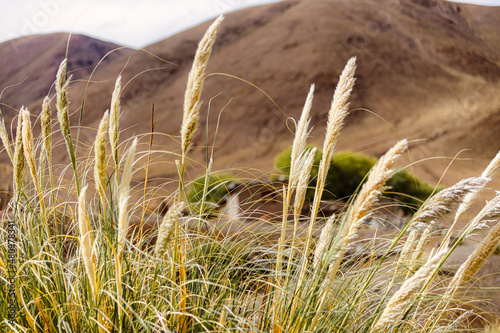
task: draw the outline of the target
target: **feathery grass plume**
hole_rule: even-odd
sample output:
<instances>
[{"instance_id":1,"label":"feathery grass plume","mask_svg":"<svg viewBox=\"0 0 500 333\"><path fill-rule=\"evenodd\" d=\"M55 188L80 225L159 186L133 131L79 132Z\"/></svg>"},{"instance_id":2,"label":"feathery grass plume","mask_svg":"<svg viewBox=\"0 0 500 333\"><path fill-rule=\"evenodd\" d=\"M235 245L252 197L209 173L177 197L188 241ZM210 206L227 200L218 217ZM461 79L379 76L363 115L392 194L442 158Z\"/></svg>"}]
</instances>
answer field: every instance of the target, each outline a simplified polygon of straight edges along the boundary
<instances>
[{"instance_id":1,"label":"feathery grass plume","mask_svg":"<svg viewBox=\"0 0 500 333\"><path fill-rule=\"evenodd\" d=\"M155 253L158 258L162 258L166 252L174 234L175 228L180 221L185 204L182 200L181 202L175 204L169 209L167 213L163 219L159 229L157 243L156 241Z\"/></svg>"},{"instance_id":2,"label":"feathery grass plume","mask_svg":"<svg viewBox=\"0 0 500 333\"><path fill-rule=\"evenodd\" d=\"M347 213L347 225L345 225L341 240L333 261L330 265L327 279L332 280L335 276L349 243L353 238L358 228L369 215L371 209L376 202L383 191L387 189L386 182L395 172L394 165L396 161L406 150L408 146L407 140L401 140L385 154L379 160L369 173L367 181L363 185L354 202Z\"/></svg>"},{"instance_id":3,"label":"feathery grass plume","mask_svg":"<svg viewBox=\"0 0 500 333\"><path fill-rule=\"evenodd\" d=\"M95 264L93 258L93 247L92 243L91 232L89 229L89 224L87 219L86 208L85 193L86 195L87 186L85 186L80 193L78 203L78 222L80 234L80 250L83 260L85 268L89 281L94 299L96 299L98 291L96 276L96 271Z\"/></svg>"},{"instance_id":4,"label":"feathery grass plume","mask_svg":"<svg viewBox=\"0 0 500 333\"><path fill-rule=\"evenodd\" d=\"M334 213L332 216L330 216L322 229L320 237L318 242L316 248L314 256L314 267L316 267L320 264L324 254L327 247L330 243L334 235L333 234L335 229L334 226L334 222L336 217Z\"/></svg>"},{"instance_id":5,"label":"feathery grass plume","mask_svg":"<svg viewBox=\"0 0 500 333\"><path fill-rule=\"evenodd\" d=\"M42 192L40 183L38 179L38 176L36 168L36 164L34 148L32 128L30 118L30 112L26 108L22 107L21 110L21 115L23 123L22 128L22 138L25 158L27 162L36 190L38 195L41 196Z\"/></svg>"},{"instance_id":6,"label":"feathery grass plume","mask_svg":"<svg viewBox=\"0 0 500 333\"><path fill-rule=\"evenodd\" d=\"M223 19L222 14L214 21L207 31L198 45L191 71L189 73L186 91L185 90L183 120L181 130L181 144L183 155L187 154L191 142L197 127L199 116L199 109L201 105L200 100L203 87L205 69L207 65L218 30Z\"/></svg>"},{"instance_id":7,"label":"feathery grass plume","mask_svg":"<svg viewBox=\"0 0 500 333\"><path fill-rule=\"evenodd\" d=\"M370 173L366 182L362 187L353 205L348 214L349 226L347 235L349 239L353 236L361 222L367 217L374 204L385 189L387 189L386 182L395 172L393 168L396 161L406 150L408 148L408 144L407 140L401 140L384 155L379 160Z\"/></svg>"},{"instance_id":8,"label":"feathery grass plume","mask_svg":"<svg viewBox=\"0 0 500 333\"><path fill-rule=\"evenodd\" d=\"M414 252L413 252L410 260L411 262L410 267L409 267L411 271L415 270L415 269L418 265L418 263L424 253L426 244L427 244L432 233L432 229L434 228L435 224L435 222L430 222L426 227L422 233L416 246Z\"/></svg>"},{"instance_id":9,"label":"feathery grass plume","mask_svg":"<svg viewBox=\"0 0 500 333\"><path fill-rule=\"evenodd\" d=\"M13 165L14 169L14 181L16 186L16 190L18 194L22 186L23 173L25 164L23 143L22 136L22 129L23 125L22 116L19 112L18 118L18 122L17 126L15 142L14 163Z\"/></svg>"},{"instance_id":10,"label":"feathery grass plume","mask_svg":"<svg viewBox=\"0 0 500 333\"><path fill-rule=\"evenodd\" d=\"M477 199L486 185L486 183L476 190L466 195L464 199L457 209L455 216L455 221L459 219L463 214L470 206L475 199ZM481 178L491 179L500 167L500 152L498 152L496 156L492 159L481 175Z\"/></svg>"},{"instance_id":11,"label":"feathery grass plume","mask_svg":"<svg viewBox=\"0 0 500 333\"><path fill-rule=\"evenodd\" d=\"M488 257L496 248L500 240L500 223L497 222L495 226L491 228L487 235L476 250L470 255L464 263L460 266L445 293L445 298L453 297L456 291L474 276L482 266ZM478 215L472 220L470 228L476 229L481 225L486 225L488 222L500 220L500 192L497 192L495 198L488 202ZM467 237L467 233L461 237Z\"/></svg>"},{"instance_id":12,"label":"feathery grass plume","mask_svg":"<svg viewBox=\"0 0 500 333\"><path fill-rule=\"evenodd\" d=\"M64 59L60 65L56 75L55 90L56 88L58 118L61 128L63 136L67 143L71 138L70 126L69 117L69 107L68 90L71 77L67 78L67 59Z\"/></svg>"},{"instance_id":13,"label":"feathery grass plume","mask_svg":"<svg viewBox=\"0 0 500 333\"><path fill-rule=\"evenodd\" d=\"M12 163L14 164L14 158L10 144L10 142L6 128L3 116L0 114L0 138L5 148Z\"/></svg>"},{"instance_id":14,"label":"feathery grass plume","mask_svg":"<svg viewBox=\"0 0 500 333\"><path fill-rule=\"evenodd\" d=\"M329 113L329 114L325 139L323 146L323 159L320 167L326 175L335 148L338 135L343 126L344 120L348 113L349 104L348 102L355 80L354 75L356 68L356 57L354 57L349 60L340 77L334 95Z\"/></svg>"},{"instance_id":15,"label":"feathery grass plume","mask_svg":"<svg viewBox=\"0 0 500 333\"><path fill-rule=\"evenodd\" d=\"M308 187L311 171L314 163L314 159L316 152L317 148L313 148L308 151L304 153L297 164L300 171L298 174L298 180L297 180L295 197L293 209L295 217L298 217L302 208L305 198Z\"/></svg>"},{"instance_id":16,"label":"feathery grass plume","mask_svg":"<svg viewBox=\"0 0 500 333\"><path fill-rule=\"evenodd\" d=\"M467 178L460 181L456 184L439 192L428 200L419 210L414 216L412 220L412 224L424 223L428 223L433 221L443 214L449 213L455 204L462 201L462 200L467 194L477 190L486 184L490 179L479 177L470 177L472 178Z\"/></svg>"},{"instance_id":17,"label":"feathery grass plume","mask_svg":"<svg viewBox=\"0 0 500 333\"><path fill-rule=\"evenodd\" d=\"M399 322L399 317L403 315L406 310L416 299L419 292L427 281L428 277L433 274L434 270L436 269L447 252L447 249L442 249L429 258L425 264L410 278L406 280L397 292L390 299L380 317L374 326L374 331L379 331L392 324L395 324Z\"/></svg>"},{"instance_id":18,"label":"feathery grass plume","mask_svg":"<svg viewBox=\"0 0 500 333\"><path fill-rule=\"evenodd\" d=\"M94 166L94 179L96 188L101 198L101 201L104 207L105 201L106 172L107 171L106 156L106 132L108 124L109 112L110 111L106 111L99 125L98 130L95 141L94 148L95 155Z\"/></svg>"},{"instance_id":19,"label":"feathery grass plume","mask_svg":"<svg viewBox=\"0 0 500 333\"><path fill-rule=\"evenodd\" d=\"M51 125L51 117L50 100L48 96L46 96L43 102L41 116L40 115L41 121L41 125L44 151L45 151L49 166L51 166L52 154L52 148Z\"/></svg>"},{"instance_id":20,"label":"feathery grass plume","mask_svg":"<svg viewBox=\"0 0 500 333\"><path fill-rule=\"evenodd\" d=\"M119 188L118 199L119 212L118 223L118 255L120 259L124 249L126 237L128 229L128 224L129 220L127 207L130 193L130 185L133 173L132 168L135 156L136 149L138 141L136 137L130 147L126 158L123 173Z\"/></svg>"},{"instance_id":21,"label":"feathery grass plume","mask_svg":"<svg viewBox=\"0 0 500 333\"><path fill-rule=\"evenodd\" d=\"M289 191L293 191L295 184L299 181L299 177L301 170L299 160L306 150L307 138L310 132L309 128L310 120L309 114L312 107L312 103L314 95L315 85L312 83L299 121L297 127L294 139L292 146L292 150L290 160L290 177L289 175L290 182L289 187Z\"/></svg>"},{"instance_id":22,"label":"feathery grass plume","mask_svg":"<svg viewBox=\"0 0 500 333\"><path fill-rule=\"evenodd\" d=\"M354 75L356 67L356 58L352 57L347 63L339 79L333 98L329 112L325 137L323 148L323 153L319 168L315 193L313 201L313 206L311 216L309 223L305 247L307 252L311 244L313 229L319 209L319 206L323 192L327 174L335 147L338 135L343 125L344 120L348 113L349 104L348 99L354 85L355 80ZM305 272L305 266L308 258L307 253L303 256L300 278L302 282Z\"/></svg>"},{"instance_id":23,"label":"feathery grass plume","mask_svg":"<svg viewBox=\"0 0 500 333\"><path fill-rule=\"evenodd\" d=\"M398 260L400 264L404 264L410 257L410 255L414 249L414 246L418 236L418 229L414 228L413 228L407 238L400 253Z\"/></svg>"},{"instance_id":24,"label":"feathery grass plume","mask_svg":"<svg viewBox=\"0 0 500 333\"><path fill-rule=\"evenodd\" d=\"M109 136L111 148L111 153L116 164L118 164L118 151L117 153L118 145L118 125L120 113L120 108L121 108L120 104L121 86L121 76L118 76L116 81L114 90L112 94L111 104L109 118Z\"/></svg>"},{"instance_id":25,"label":"feathery grass plume","mask_svg":"<svg viewBox=\"0 0 500 333\"><path fill-rule=\"evenodd\" d=\"M63 136L71 163L74 175L76 191L79 196L80 188L76 159L71 132L69 117L69 103L68 94L69 84L71 80L71 76L67 78L67 59L64 59L61 64L56 75L56 79L55 86L57 103L56 104L58 119L61 128L61 132Z\"/></svg>"}]
</instances>

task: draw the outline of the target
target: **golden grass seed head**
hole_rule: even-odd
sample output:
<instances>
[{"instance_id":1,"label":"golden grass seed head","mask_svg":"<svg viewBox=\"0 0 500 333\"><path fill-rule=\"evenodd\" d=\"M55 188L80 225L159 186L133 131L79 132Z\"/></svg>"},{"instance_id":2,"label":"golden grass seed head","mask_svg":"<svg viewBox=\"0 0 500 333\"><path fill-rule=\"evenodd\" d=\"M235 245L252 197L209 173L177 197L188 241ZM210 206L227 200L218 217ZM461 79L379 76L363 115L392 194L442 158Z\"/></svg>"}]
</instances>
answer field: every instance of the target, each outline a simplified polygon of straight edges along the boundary
<instances>
[{"instance_id":1,"label":"golden grass seed head","mask_svg":"<svg viewBox=\"0 0 500 333\"><path fill-rule=\"evenodd\" d=\"M44 99L42 106L42 110L40 118L41 118L41 125L43 141L43 146L50 164L52 153L52 148L51 125L51 116L50 99L47 95Z\"/></svg>"},{"instance_id":2,"label":"golden grass seed head","mask_svg":"<svg viewBox=\"0 0 500 333\"><path fill-rule=\"evenodd\" d=\"M81 191L79 196L78 203L78 226L80 234L80 251L83 260L86 273L90 283L92 294L96 298L98 291L96 276L96 271L95 264L93 258L93 249L91 232L90 230L86 212L86 201L85 199L87 187L86 185Z\"/></svg>"},{"instance_id":3,"label":"golden grass seed head","mask_svg":"<svg viewBox=\"0 0 500 333\"><path fill-rule=\"evenodd\" d=\"M94 179L96 184L96 188L100 195L102 200L104 200L104 196L106 180L107 165L106 162L106 133L108 124L109 112L110 111L106 111L102 118L98 128L94 146L95 159L94 160Z\"/></svg>"},{"instance_id":4,"label":"golden grass seed head","mask_svg":"<svg viewBox=\"0 0 500 333\"><path fill-rule=\"evenodd\" d=\"M118 146L118 126L120 114L121 107L120 103L121 89L121 76L118 77L116 81L114 90L112 94L111 104L109 118L109 135L112 154L116 159L116 155Z\"/></svg>"},{"instance_id":5,"label":"golden grass seed head","mask_svg":"<svg viewBox=\"0 0 500 333\"><path fill-rule=\"evenodd\" d=\"M192 67L188 77L187 88L186 87L183 109L183 120L181 128L181 147L184 155L188 152L192 139L196 130L199 117L199 114L201 94L203 87L204 75L216 36L224 16L220 15L210 26L200 42L197 49Z\"/></svg>"},{"instance_id":6,"label":"golden grass seed head","mask_svg":"<svg viewBox=\"0 0 500 333\"><path fill-rule=\"evenodd\" d=\"M186 207L185 203L181 201L175 204L169 209L167 213L163 219L159 229L157 242L156 244L155 251L156 257L160 258L164 256L168 248L168 246L171 242L174 234L176 225L180 223L180 221L184 207Z\"/></svg>"},{"instance_id":7,"label":"golden grass seed head","mask_svg":"<svg viewBox=\"0 0 500 333\"><path fill-rule=\"evenodd\" d=\"M6 150L10 160L14 165L14 158L10 144L9 136L8 135L5 124L3 116L0 113L0 138Z\"/></svg>"}]
</instances>

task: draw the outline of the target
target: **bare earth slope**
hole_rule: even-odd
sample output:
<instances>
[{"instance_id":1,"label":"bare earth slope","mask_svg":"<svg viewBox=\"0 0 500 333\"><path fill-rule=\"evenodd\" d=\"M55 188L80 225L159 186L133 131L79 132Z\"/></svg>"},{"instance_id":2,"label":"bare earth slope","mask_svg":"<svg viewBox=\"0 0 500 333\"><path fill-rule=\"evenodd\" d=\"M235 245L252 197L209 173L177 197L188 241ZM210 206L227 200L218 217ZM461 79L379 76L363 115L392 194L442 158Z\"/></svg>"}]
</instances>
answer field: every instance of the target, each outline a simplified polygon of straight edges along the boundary
<instances>
[{"instance_id":1,"label":"bare earth slope","mask_svg":"<svg viewBox=\"0 0 500 333\"><path fill-rule=\"evenodd\" d=\"M500 19L500 9L456 4L438 0L290 0L242 10L227 15L210 61L203 97L202 115L192 157L203 164L206 151L206 124L208 119L208 141L211 146L221 109L215 152L215 168L254 167L263 172L272 170L274 156L291 143L294 127L289 117L298 119L310 84L317 84L312 114L314 128L311 141L320 145L323 138L327 113L339 74L349 58L356 55L358 62L357 79L351 103L352 112L340 138L339 149L361 150L373 155L380 155L402 137L411 139L411 161L437 156L443 159L416 164L414 172L436 183L453 156L464 149L470 149L459 156L472 159L455 162L445 177L445 183L450 184L462 177L476 175L500 148L500 27L496 24ZM208 22L137 51L129 50L98 68L87 92L82 124L95 128L103 112L108 108L114 81L120 72L123 76L123 113L120 126L127 129L122 135L123 139L133 133L140 134L149 132L151 103L155 104L157 123L156 130L168 135L155 137L156 148L177 152L179 144L171 136L178 137L182 114L182 105L186 79L198 41L208 26ZM6 90L0 100L6 99L17 109L24 100L34 103L47 92L46 83L53 79L59 60L54 56L38 57L37 70L30 68L31 76L19 86ZM33 57L19 57L16 67L0 66L0 77L13 78L0 81L1 88L22 81L25 76L16 73L16 69L34 64ZM76 118L86 82L76 82L70 91ZM175 170L171 164L153 166L152 174L159 177L174 176ZM191 175L196 176L202 169L193 161ZM6 48L6 43L0 45L0 59L4 63ZM42 45L50 45L41 39L55 36L31 36ZM94 131L82 136L84 141L91 142Z\"/></svg>"}]
</instances>

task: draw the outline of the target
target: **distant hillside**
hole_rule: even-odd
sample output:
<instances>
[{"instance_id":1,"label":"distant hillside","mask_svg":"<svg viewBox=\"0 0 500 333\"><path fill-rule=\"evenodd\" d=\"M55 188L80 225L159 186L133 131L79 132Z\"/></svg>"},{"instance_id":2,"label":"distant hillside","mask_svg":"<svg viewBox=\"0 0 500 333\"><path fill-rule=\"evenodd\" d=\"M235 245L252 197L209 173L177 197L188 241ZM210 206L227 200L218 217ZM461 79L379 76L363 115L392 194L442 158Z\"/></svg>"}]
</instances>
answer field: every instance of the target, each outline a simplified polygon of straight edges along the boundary
<instances>
[{"instance_id":1,"label":"distant hillside","mask_svg":"<svg viewBox=\"0 0 500 333\"><path fill-rule=\"evenodd\" d=\"M109 52L117 49L121 46L81 35L71 35L64 33L47 34L22 37L9 41L0 44L0 88L2 92L0 98L2 112L7 116L15 113L13 109L18 109L23 105L27 106L48 94L54 79L59 64L66 56L66 50L69 56L68 67L75 80L87 78L97 64ZM103 59L103 66L123 54L123 50L118 50Z\"/></svg>"},{"instance_id":2,"label":"distant hillside","mask_svg":"<svg viewBox=\"0 0 500 333\"><path fill-rule=\"evenodd\" d=\"M447 185L461 177L476 175L500 148L500 25L500 9L450 3L443 0L290 0L246 9L227 14L209 64L205 86L200 127L194 142L199 148L193 150L192 158L203 163L206 152L206 125L208 120L210 146L220 114L215 153L215 168L253 167L264 172L273 169L273 157L292 142L293 123L287 117L298 118L311 83L317 84L312 114L312 143L320 143L323 137L328 109L339 74L350 57L356 56L358 61L357 79L351 103L352 113L340 138L339 149L359 150L378 156L403 137L412 140L409 161L438 156L444 159L417 164L413 170L425 179L437 182L453 156L465 148L470 150L459 156L474 159L456 162L444 178ZM103 112L108 108L114 81L120 72L123 76L123 113L120 126L127 129L121 137L150 131L150 110L153 102L158 120L155 130L168 134L155 136L156 149L179 152L179 144L171 136L178 136L182 115L182 105L186 80L198 42L208 26L208 22L139 50L127 50L101 65L88 89L82 124L95 128ZM14 69L5 66L8 43L0 44L0 87L24 81L20 86L7 89L1 99L17 107L25 100L33 101L47 93L64 51L65 35L32 36L35 51L18 58ZM154 164L151 171L156 178L175 175L174 157L168 156L170 165ZM92 51L90 59L73 64L74 68L95 65L96 61L115 45L103 44L101 53ZM86 82L79 82L70 87L74 111L79 107ZM70 57L82 54L88 45L70 49ZM193 161L190 172L194 178L202 169ZM88 131L82 138L91 143L94 133ZM249 81L255 86L229 76L214 73L224 73ZM280 110L262 91L272 98ZM80 36L87 43L96 43Z\"/></svg>"}]
</instances>

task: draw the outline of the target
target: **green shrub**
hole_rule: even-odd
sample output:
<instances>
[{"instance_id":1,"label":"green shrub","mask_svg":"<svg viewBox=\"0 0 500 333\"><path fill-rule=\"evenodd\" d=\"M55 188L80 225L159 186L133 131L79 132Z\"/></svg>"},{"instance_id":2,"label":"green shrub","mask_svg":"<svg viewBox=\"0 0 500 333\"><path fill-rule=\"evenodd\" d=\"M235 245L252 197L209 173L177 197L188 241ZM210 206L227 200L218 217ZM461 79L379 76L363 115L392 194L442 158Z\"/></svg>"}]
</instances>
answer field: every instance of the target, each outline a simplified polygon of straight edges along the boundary
<instances>
[{"instance_id":1,"label":"green shrub","mask_svg":"<svg viewBox=\"0 0 500 333\"><path fill-rule=\"evenodd\" d=\"M347 151L342 151L333 155L330 167L326 179L325 190L322 197L323 200L347 200L358 191L366 179L367 175L378 160L362 153ZM433 193L443 188L435 188L426 182L419 180L416 176L405 170L401 170L395 174L389 179L388 184L391 188L385 195L396 200L400 203L403 210L408 213L416 209ZM284 175L289 176L290 168L290 159L292 148L289 147L275 157L275 167ZM312 200L314 195L314 188L316 184L316 178L320 161L322 157L322 152L317 150L313 167L310 178L310 188L306 196L306 200Z\"/></svg>"},{"instance_id":2,"label":"green shrub","mask_svg":"<svg viewBox=\"0 0 500 333\"><path fill-rule=\"evenodd\" d=\"M208 181L208 186L206 190L206 196L204 199L205 202L220 203L223 199L228 193L228 185L236 180L231 174L211 174ZM194 203L201 203L203 200L203 196L206 179L206 175L203 175L192 181L189 186L187 191L186 196L189 202Z\"/></svg>"},{"instance_id":3,"label":"green shrub","mask_svg":"<svg viewBox=\"0 0 500 333\"><path fill-rule=\"evenodd\" d=\"M356 153L349 151L340 152L333 155L330 167L327 176L325 192L322 199L347 199L355 193L365 180L368 173L375 164L377 160L362 153Z\"/></svg>"}]
</instances>

